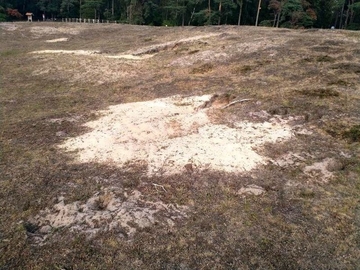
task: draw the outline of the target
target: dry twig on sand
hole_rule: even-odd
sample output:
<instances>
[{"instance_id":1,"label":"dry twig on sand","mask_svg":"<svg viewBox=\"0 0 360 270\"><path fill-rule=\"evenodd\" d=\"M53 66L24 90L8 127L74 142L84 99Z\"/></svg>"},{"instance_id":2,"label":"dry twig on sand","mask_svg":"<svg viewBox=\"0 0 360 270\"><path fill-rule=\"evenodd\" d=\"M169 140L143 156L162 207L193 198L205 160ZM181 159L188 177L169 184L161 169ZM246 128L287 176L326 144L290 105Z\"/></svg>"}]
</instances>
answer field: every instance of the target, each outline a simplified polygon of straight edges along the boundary
<instances>
[{"instance_id":1,"label":"dry twig on sand","mask_svg":"<svg viewBox=\"0 0 360 270\"><path fill-rule=\"evenodd\" d=\"M165 193L166 192L167 192L163 185L155 184L157 183L151 183L153 184L155 188L159 187L163 189Z\"/></svg>"},{"instance_id":2,"label":"dry twig on sand","mask_svg":"<svg viewBox=\"0 0 360 270\"><path fill-rule=\"evenodd\" d=\"M246 101L250 101L254 99L242 99L240 100L236 100L222 107L221 109L224 109L233 105L237 103L245 102Z\"/></svg>"}]
</instances>

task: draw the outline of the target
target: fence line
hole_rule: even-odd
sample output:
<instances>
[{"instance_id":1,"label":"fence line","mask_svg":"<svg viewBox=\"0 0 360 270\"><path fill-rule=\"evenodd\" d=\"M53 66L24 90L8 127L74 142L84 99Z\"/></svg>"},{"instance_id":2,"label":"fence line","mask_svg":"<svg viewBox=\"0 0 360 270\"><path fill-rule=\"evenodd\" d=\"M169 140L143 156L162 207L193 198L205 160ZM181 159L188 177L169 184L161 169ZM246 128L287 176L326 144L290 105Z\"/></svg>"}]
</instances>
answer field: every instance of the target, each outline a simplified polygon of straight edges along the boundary
<instances>
[{"instance_id":1,"label":"fence line","mask_svg":"<svg viewBox=\"0 0 360 270\"><path fill-rule=\"evenodd\" d=\"M119 23L119 22L115 20L116 21L106 20L95 19L77 18L62 18L62 22L67 22L84 23Z\"/></svg>"}]
</instances>

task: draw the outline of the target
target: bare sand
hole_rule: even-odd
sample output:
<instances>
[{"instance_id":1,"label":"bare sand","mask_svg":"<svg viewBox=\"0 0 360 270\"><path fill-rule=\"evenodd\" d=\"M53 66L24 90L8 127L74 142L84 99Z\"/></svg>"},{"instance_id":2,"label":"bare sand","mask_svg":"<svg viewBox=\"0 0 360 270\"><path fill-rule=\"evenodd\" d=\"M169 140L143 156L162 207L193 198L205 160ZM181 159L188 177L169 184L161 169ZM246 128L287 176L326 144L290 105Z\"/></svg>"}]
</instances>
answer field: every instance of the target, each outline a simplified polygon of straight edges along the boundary
<instances>
[{"instance_id":1,"label":"bare sand","mask_svg":"<svg viewBox=\"0 0 360 270\"><path fill-rule=\"evenodd\" d=\"M77 162L96 162L115 165L121 167L130 162L145 162L148 166L148 176L159 174L167 175L186 172L185 166L190 163L196 171L209 170L215 170L236 173L252 170L256 166L267 162L267 157L261 155L255 150L267 143L274 143L286 140L292 137L291 127L284 121L279 121L274 118L262 123L255 123L244 121L233 123L232 127L213 123L207 113L214 108L198 109L202 104L210 99L211 95L186 97L176 96L143 102L129 103L112 106L107 110L101 112L102 116L97 120L85 124L91 131L75 138L69 138L59 147L68 152L75 152Z\"/></svg>"}]
</instances>

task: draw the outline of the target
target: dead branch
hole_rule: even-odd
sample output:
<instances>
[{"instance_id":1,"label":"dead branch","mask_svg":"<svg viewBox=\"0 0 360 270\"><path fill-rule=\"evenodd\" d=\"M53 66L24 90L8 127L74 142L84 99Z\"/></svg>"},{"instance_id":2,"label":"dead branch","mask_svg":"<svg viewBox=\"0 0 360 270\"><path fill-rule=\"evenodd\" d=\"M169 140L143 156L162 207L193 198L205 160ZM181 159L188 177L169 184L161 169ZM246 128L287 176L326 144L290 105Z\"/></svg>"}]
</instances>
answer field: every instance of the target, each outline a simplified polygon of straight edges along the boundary
<instances>
[{"instance_id":1,"label":"dead branch","mask_svg":"<svg viewBox=\"0 0 360 270\"><path fill-rule=\"evenodd\" d=\"M155 184L157 183L151 183L153 184L155 188L159 187L163 189L165 193L166 192L167 192L163 185Z\"/></svg>"},{"instance_id":2,"label":"dead branch","mask_svg":"<svg viewBox=\"0 0 360 270\"><path fill-rule=\"evenodd\" d=\"M221 109L224 109L237 103L239 103L252 100L254 99L242 99L240 100L236 100L222 107Z\"/></svg>"}]
</instances>

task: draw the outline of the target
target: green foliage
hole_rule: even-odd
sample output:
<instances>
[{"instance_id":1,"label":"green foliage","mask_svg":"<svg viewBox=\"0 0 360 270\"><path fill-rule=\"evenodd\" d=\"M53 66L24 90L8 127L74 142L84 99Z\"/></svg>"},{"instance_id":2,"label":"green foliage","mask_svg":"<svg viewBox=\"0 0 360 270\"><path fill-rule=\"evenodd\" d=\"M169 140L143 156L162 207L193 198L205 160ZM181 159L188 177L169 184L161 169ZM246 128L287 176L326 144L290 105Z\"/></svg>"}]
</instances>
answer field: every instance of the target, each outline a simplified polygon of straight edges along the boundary
<instances>
[{"instance_id":1,"label":"green foliage","mask_svg":"<svg viewBox=\"0 0 360 270\"><path fill-rule=\"evenodd\" d=\"M74 0L72 3L71 0L68 7L67 5L67 1L64 2L63 0L62 2L59 0L40 0L36 3L36 7L43 13L48 13L55 14L59 13L60 9L64 11L69 12L68 9L69 7L69 10L73 8L74 7L74 3L78 3Z\"/></svg>"},{"instance_id":2,"label":"green foliage","mask_svg":"<svg viewBox=\"0 0 360 270\"><path fill-rule=\"evenodd\" d=\"M293 28L304 27L308 28L313 26L314 22L317 18L315 11L310 8L310 3L306 1L302 0L287 0L282 6L281 14L281 18L282 26L289 27Z\"/></svg>"},{"instance_id":3,"label":"green foliage","mask_svg":"<svg viewBox=\"0 0 360 270\"><path fill-rule=\"evenodd\" d=\"M360 142L360 125L355 125L350 128L350 130L346 131L343 133L343 137L348 139L352 142Z\"/></svg>"},{"instance_id":4,"label":"green foliage","mask_svg":"<svg viewBox=\"0 0 360 270\"><path fill-rule=\"evenodd\" d=\"M5 8L1 6L0 7L0 22L3 22L7 20L7 16L5 12Z\"/></svg>"},{"instance_id":5,"label":"green foliage","mask_svg":"<svg viewBox=\"0 0 360 270\"><path fill-rule=\"evenodd\" d=\"M347 28L349 30L360 30L360 23L350 23Z\"/></svg>"},{"instance_id":6,"label":"green foliage","mask_svg":"<svg viewBox=\"0 0 360 270\"><path fill-rule=\"evenodd\" d=\"M99 13L103 4L103 1L101 0L87 0L82 4L81 9L82 17L85 18L91 18L98 19L99 15ZM64 0L62 1L71 2L70 5L74 6L74 5L76 2L76 0Z\"/></svg>"},{"instance_id":7,"label":"green foliage","mask_svg":"<svg viewBox=\"0 0 360 270\"><path fill-rule=\"evenodd\" d=\"M154 1L150 1L152 0L148 1L144 4L144 16L145 24L153 25L158 26L162 25L162 21L161 12L159 5Z\"/></svg>"},{"instance_id":8,"label":"green foliage","mask_svg":"<svg viewBox=\"0 0 360 270\"><path fill-rule=\"evenodd\" d=\"M215 4L216 3L219 5L221 5L221 12L219 9L219 12L217 14L220 20L219 22L223 22L227 24L228 23L228 19L234 14L236 14L237 4L235 3L231 0L215 0Z\"/></svg>"},{"instance_id":9,"label":"green foliage","mask_svg":"<svg viewBox=\"0 0 360 270\"><path fill-rule=\"evenodd\" d=\"M6 14L0 13L0 22L4 22L8 19L7 18Z\"/></svg>"},{"instance_id":10,"label":"green foliage","mask_svg":"<svg viewBox=\"0 0 360 270\"><path fill-rule=\"evenodd\" d=\"M162 25L163 26L176 26L175 22L170 20L163 20Z\"/></svg>"},{"instance_id":11,"label":"green foliage","mask_svg":"<svg viewBox=\"0 0 360 270\"><path fill-rule=\"evenodd\" d=\"M74 7L77 2L77 0L62 0L61 4L60 9L61 14L66 17L75 17L76 15L76 14L73 10Z\"/></svg>"},{"instance_id":12,"label":"green foliage","mask_svg":"<svg viewBox=\"0 0 360 270\"><path fill-rule=\"evenodd\" d=\"M164 25L172 26L187 25L237 24L240 18L242 24L254 25L257 11L258 0L131 0L28 0L24 1L16 0L0 0L0 22L10 18L4 10L8 8L16 9L22 14L30 11L38 15L42 13L54 17L78 17L99 19L118 20L132 24L143 24L159 26ZM274 26L279 22L281 27L300 28L318 27L329 28L334 25L338 28L359 29L360 19L360 0L262 0L262 6L259 19L261 25Z\"/></svg>"},{"instance_id":13,"label":"green foliage","mask_svg":"<svg viewBox=\"0 0 360 270\"><path fill-rule=\"evenodd\" d=\"M259 23L260 26L271 27L273 24L274 23L270 20L264 20Z\"/></svg>"}]
</instances>

